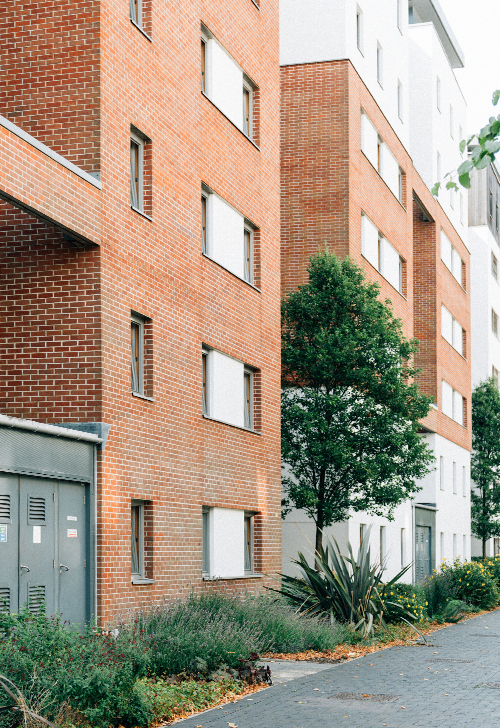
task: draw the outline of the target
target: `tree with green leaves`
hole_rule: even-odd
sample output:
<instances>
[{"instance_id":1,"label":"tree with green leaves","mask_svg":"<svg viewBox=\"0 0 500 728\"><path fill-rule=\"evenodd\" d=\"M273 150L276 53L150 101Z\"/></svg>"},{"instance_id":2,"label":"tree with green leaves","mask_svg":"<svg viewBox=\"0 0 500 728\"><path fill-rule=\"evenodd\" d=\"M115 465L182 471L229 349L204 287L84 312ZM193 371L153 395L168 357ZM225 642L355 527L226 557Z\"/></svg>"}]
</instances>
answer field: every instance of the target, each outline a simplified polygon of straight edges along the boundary
<instances>
[{"instance_id":1,"label":"tree with green leaves","mask_svg":"<svg viewBox=\"0 0 500 728\"><path fill-rule=\"evenodd\" d=\"M432 188L432 195L438 196L441 185L445 184L446 189L458 189L457 178L460 185L467 189L471 188L470 172L474 169L481 170L493 163L500 148L500 115L490 117L489 122L477 133L467 139L461 140L459 145L462 155L472 145L471 155L456 170L446 174L444 180L449 180L445 182L438 181ZM493 93L492 102L495 107L500 99L500 89Z\"/></svg>"},{"instance_id":2,"label":"tree with green leaves","mask_svg":"<svg viewBox=\"0 0 500 728\"><path fill-rule=\"evenodd\" d=\"M283 377L282 406L283 516L293 508L304 509L316 524L316 551L322 547L322 530L333 523L346 520L352 511L363 511L392 518L395 507L420 490L416 482L432 469L433 455L419 433L419 421L427 415L432 400L421 392L416 381L418 370L413 363L418 342L403 337L401 321L394 317L390 302L379 300L380 286L366 281L362 269L348 257L342 260L324 251L310 260L308 282L282 301L282 355Z\"/></svg>"},{"instance_id":3,"label":"tree with green leaves","mask_svg":"<svg viewBox=\"0 0 500 728\"><path fill-rule=\"evenodd\" d=\"M473 450L471 460L471 476L473 483L471 490L471 526L473 534L482 541L483 558L486 558L486 544L488 539L500 535L500 393L496 384L492 378L476 386L472 396L472 440Z\"/></svg>"}]
</instances>

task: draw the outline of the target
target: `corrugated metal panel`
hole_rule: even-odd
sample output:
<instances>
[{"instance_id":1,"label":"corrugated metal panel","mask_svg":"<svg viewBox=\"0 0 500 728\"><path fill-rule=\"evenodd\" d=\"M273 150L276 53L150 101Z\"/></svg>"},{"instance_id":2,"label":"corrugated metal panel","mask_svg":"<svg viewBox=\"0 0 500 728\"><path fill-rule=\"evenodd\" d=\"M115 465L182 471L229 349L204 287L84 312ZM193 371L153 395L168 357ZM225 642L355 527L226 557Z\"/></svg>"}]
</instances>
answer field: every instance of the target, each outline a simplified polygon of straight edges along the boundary
<instances>
[{"instance_id":1,"label":"corrugated metal panel","mask_svg":"<svg viewBox=\"0 0 500 728\"><path fill-rule=\"evenodd\" d=\"M65 439L33 432L0 427L0 471L24 474L41 475L60 478L67 480L75 480L89 482L93 481L93 444L75 440Z\"/></svg>"}]
</instances>

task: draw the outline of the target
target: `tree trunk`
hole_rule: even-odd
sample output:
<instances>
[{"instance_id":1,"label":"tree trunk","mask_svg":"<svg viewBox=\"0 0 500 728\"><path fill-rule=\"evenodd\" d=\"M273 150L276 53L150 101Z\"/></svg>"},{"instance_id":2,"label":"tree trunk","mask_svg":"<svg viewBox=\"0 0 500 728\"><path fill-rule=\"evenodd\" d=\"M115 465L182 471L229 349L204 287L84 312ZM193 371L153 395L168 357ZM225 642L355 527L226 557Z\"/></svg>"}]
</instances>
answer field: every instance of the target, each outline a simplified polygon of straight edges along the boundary
<instances>
[{"instance_id":1,"label":"tree trunk","mask_svg":"<svg viewBox=\"0 0 500 728\"><path fill-rule=\"evenodd\" d=\"M487 539L484 539L483 537L482 544L482 554L484 560L486 557L486 547Z\"/></svg>"},{"instance_id":2,"label":"tree trunk","mask_svg":"<svg viewBox=\"0 0 500 728\"><path fill-rule=\"evenodd\" d=\"M315 550L315 552L319 552L322 547L323 528L323 524L318 521L316 523Z\"/></svg>"}]
</instances>

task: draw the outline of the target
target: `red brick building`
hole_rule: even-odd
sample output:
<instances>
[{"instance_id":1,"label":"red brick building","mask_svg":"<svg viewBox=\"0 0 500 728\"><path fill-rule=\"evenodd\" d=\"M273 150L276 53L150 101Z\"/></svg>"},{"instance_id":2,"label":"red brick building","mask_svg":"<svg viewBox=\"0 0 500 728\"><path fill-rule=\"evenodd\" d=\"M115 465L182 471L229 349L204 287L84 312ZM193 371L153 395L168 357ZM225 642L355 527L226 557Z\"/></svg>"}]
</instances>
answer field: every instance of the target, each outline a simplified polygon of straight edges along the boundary
<instances>
[{"instance_id":1,"label":"red brick building","mask_svg":"<svg viewBox=\"0 0 500 728\"><path fill-rule=\"evenodd\" d=\"M435 469L424 481L415 502L400 505L393 522L364 513L354 513L348 522L334 525L328 532L357 545L368 524L372 523L372 548L392 575L414 560L414 579L423 577L445 557L470 556L470 489L469 456L471 447L470 264L463 199L442 194L437 202L429 190L442 173L459 165L457 120L464 117L452 68L462 63L458 47L443 17L426 16L432 4L425 0L410 4L410 23L407 3L335 0L327 8L323 3L283 0L281 8L282 160L282 290L285 295L307 280L307 264L313 253L326 248L342 256L349 255L364 268L368 279L379 282L382 298L391 300L394 314L403 321L405 335L420 340L421 387L436 403L422 425L422 433L435 453ZM283 531L283 569L290 572L289 559L298 550L310 550L314 527L304 512L297 511L287 516ZM437 102L450 117L445 131L432 119ZM439 46L434 55L421 57L422 47ZM432 165L443 158L442 172ZM420 40L420 32L428 34L427 45ZM437 78L441 96L435 99Z\"/></svg>"},{"instance_id":2,"label":"red brick building","mask_svg":"<svg viewBox=\"0 0 500 728\"><path fill-rule=\"evenodd\" d=\"M263 575L280 568L279 430L279 100L278 11L275 0L156 4L147 0L85 2L18 3L15 13L2 21L2 65L9 80L0 97L2 249L2 362L1 415L97 434L100 438L85 524L87 544L81 554L86 576L77 588L86 591L86 619L93 613L110 620L118 611L202 587L208 580L248 588L263 584ZM45 593L48 609L63 612L61 546L50 527L53 480L77 483L78 475L59 468L6 466L0 455L6 493L19 510L3 516L5 527L39 528L33 519L23 522L24 479L28 472L47 510L41 531L33 530L33 543L45 544L53 575L46 576ZM24 590L11 582L11 607L26 601ZM23 423L4 419L2 432L24 429ZM24 564L22 538L11 561ZM51 448L55 431L45 427L46 448ZM68 617L81 622L83 612L69 611ZM30 580L40 582L32 565ZM92 524L96 516L95 552ZM53 517L62 519L62 504Z\"/></svg>"}]
</instances>

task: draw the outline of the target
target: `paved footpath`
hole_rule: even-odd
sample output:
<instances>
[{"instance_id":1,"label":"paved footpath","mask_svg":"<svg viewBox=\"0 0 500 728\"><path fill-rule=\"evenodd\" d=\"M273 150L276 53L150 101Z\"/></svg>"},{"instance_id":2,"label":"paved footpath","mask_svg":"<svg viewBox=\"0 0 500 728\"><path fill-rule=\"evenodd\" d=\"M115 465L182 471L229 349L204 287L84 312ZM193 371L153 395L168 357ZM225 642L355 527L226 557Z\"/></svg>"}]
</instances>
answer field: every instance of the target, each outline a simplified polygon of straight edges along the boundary
<instances>
[{"instance_id":1,"label":"paved footpath","mask_svg":"<svg viewBox=\"0 0 500 728\"><path fill-rule=\"evenodd\" d=\"M181 722L183 728L227 728L231 724L240 728L405 728L416 726L430 728L500 728L500 610L440 630L428 636L428 646L414 646L394 647L337 665L304 663L270 664L275 681L273 686L240 701L196 715Z\"/></svg>"}]
</instances>

